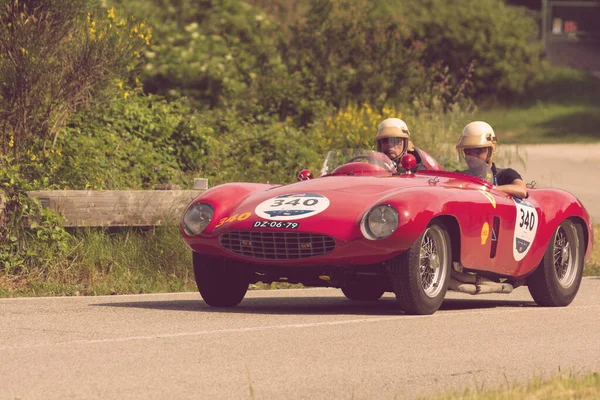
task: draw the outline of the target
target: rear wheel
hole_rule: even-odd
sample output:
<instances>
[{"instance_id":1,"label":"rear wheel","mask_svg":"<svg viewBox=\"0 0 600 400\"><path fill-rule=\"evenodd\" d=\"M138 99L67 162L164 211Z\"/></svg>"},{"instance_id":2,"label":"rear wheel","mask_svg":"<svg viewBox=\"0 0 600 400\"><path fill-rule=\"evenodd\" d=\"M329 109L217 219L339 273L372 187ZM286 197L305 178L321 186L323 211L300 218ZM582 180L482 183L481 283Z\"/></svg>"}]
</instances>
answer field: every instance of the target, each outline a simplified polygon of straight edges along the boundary
<instances>
[{"instance_id":1,"label":"rear wheel","mask_svg":"<svg viewBox=\"0 0 600 400\"><path fill-rule=\"evenodd\" d=\"M341 289L344 294L348 299L356 301L375 301L379 299L385 292L385 290L381 288L376 286L360 285L349 285L342 288Z\"/></svg>"},{"instance_id":2,"label":"rear wheel","mask_svg":"<svg viewBox=\"0 0 600 400\"><path fill-rule=\"evenodd\" d=\"M528 288L536 303L543 306L565 306L571 303L578 291L581 282L584 263L584 238L582 226L565 219L559 226L554 233L542 261L534 273L527 278Z\"/></svg>"},{"instance_id":3,"label":"rear wheel","mask_svg":"<svg viewBox=\"0 0 600 400\"><path fill-rule=\"evenodd\" d=\"M247 271L237 264L222 258L212 257L193 252L193 263L195 279L200 293L204 301L209 305L215 307L232 307L238 305L242 300L247 292L249 281Z\"/></svg>"},{"instance_id":4,"label":"rear wheel","mask_svg":"<svg viewBox=\"0 0 600 400\"><path fill-rule=\"evenodd\" d=\"M404 311L410 314L423 315L432 314L439 309L444 299L449 284L452 256L449 236L443 224L434 222L430 224L420 237L409 249L392 260L391 271L392 286L398 302Z\"/></svg>"}]
</instances>

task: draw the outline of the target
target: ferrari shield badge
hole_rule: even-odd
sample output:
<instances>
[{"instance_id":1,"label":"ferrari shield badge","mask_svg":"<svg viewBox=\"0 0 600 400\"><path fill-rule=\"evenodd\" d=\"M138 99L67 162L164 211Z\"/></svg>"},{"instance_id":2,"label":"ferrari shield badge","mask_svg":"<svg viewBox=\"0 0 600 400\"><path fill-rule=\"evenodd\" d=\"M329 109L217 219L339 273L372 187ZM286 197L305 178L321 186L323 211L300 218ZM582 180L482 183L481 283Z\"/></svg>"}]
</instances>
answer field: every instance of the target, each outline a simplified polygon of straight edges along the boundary
<instances>
[{"instance_id":1,"label":"ferrari shield badge","mask_svg":"<svg viewBox=\"0 0 600 400\"><path fill-rule=\"evenodd\" d=\"M311 217L320 213L329 207L330 203L328 198L319 194L309 193L300 193L296 194L288 194L275 197L260 203L255 210L256 215L265 219L277 221L286 220L286 221L306 218Z\"/></svg>"},{"instance_id":2,"label":"ferrari shield badge","mask_svg":"<svg viewBox=\"0 0 600 400\"><path fill-rule=\"evenodd\" d=\"M529 202L517 198L513 198L516 206L516 219L513 244L513 255L515 260L518 261L522 260L528 252L535 237L539 223L536 209Z\"/></svg>"}]
</instances>

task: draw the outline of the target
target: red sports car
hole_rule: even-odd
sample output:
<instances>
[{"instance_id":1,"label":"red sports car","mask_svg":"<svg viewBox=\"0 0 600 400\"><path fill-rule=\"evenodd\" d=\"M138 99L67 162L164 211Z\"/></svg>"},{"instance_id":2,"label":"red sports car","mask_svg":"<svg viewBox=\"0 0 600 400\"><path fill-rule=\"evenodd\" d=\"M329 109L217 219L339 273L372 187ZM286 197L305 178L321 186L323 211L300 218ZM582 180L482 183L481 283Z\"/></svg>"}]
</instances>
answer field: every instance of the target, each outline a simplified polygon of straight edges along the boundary
<instances>
[{"instance_id":1,"label":"red sports car","mask_svg":"<svg viewBox=\"0 0 600 400\"><path fill-rule=\"evenodd\" d=\"M394 292L400 308L409 314L432 314L439 308L448 289L474 294L511 292L515 286L527 285L536 303L546 306L566 306L572 301L580 285L584 261L592 254L593 230L587 211L574 195L558 189L530 189L527 199L515 198L497 189L484 179L464 173L446 171L425 152L419 151L420 164L425 167L414 172L400 172L384 154L374 152L329 154L319 177L285 185L249 183L232 183L216 186L206 191L188 206L181 223L183 241L192 249L195 278L201 295L207 304L218 307L235 307L244 297L250 282L287 282L340 288L348 299L360 301L375 301L386 292ZM414 156L403 157L404 170L414 170ZM311 175L305 172L299 178L306 179Z\"/></svg>"}]
</instances>

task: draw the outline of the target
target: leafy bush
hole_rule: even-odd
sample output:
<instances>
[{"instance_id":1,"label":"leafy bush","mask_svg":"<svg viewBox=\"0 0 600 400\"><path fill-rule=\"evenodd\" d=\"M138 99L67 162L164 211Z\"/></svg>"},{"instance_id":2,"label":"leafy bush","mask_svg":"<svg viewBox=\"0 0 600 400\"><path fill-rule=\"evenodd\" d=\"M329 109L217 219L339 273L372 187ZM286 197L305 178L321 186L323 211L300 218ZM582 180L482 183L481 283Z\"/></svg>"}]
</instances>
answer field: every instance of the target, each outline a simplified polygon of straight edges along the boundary
<instances>
[{"instance_id":1,"label":"leafy bush","mask_svg":"<svg viewBox=\"0 0 600 400\"><path fill-rule=\"evenodd\" d=\"M59 257L65 254L69 237L68 233L62 228L63 218L42 207L37 199L31 199L26 195L26 191L31 189L31 183L24 179L19 172L19 168L12 160L5 157L0 157L0 199L3 204L3 210L0 210L0 276L14 274L20 274L28 272L31 266L40 263L47 263L43 256L49 251Z\"/></svg>"},{"instance_id":2,"label":"leafy bush","mask_svg":"<svg viewBox=\"0 0 600 400\"><path fill-rule=\"evenodd\" d=\"M3 124L0 133L0 154L11 154L17 163L26 149L34 153L52 147L56 141L59 129L72 113L93 101L97 102L110 89L116 87L115 82L127 78L139 63L139 51L149 39L149 34L143 25L118 17L114 9L106 10L96 7L92 0L79 1L65 0L46 1L32 0L9 0L0 5L0 48L2 52L0 59L0 118Z\"/></svg>"},{"instance_id":3,"label":"leafy bush","mask_svg":"<svg viewBox=\"0 0 600 400\"><path fill-rule=\"evenodd\" d=\"M298 73L302 78L303 85L316 97L324 99L337 107L352 103L365 103L380 106L390 101L404 101L423 91L430 81L430 71L419 63L426 44L413 40L411 27L405 18L396 14L384 13L379 3L367 0L312 0L305 19L290 27L291 37L283 53L291 73Z\"/></svg>"},{"instance_id":4,"label":"leafy bush","mask_svg":"<svg viewBox=\"0 0 600 400\"><path fill-rule=\"evenodd\" d=\"M234 117L230 119L225 118L215 122L205 121L216 127L214 140L207 157L207 167L204 174L212 185L229 182L258 182L287 183L295 181L297 172L301 169L318 165L323 155L321 151L323 147L317 134L309 129L299 129L284 123L275 123L263 125L244 122Z\"/></svg>"},{"instance_id":5,"label":"leafy bush","mask_svg":"<svg viewBox=\"0 0 600 400\"><path fill-rule=\"evenodd\" d=\"M395 117L396 118L403 118L402 113L394 107L384 107L381 112L367 104L359 105L353 104L339 110L335 115L327 117L321 124L317 125L317 129L321 131L321 135L324 139L320 146L326 147L323 150L342 148L374 148L374 139L377 128L383 119Z\"/></svg>"},{"instance_id":6,"label":"leafy bush","mask_svg":"<svg viewBox=\"0 0 600 400\"><path fill-rule=\"evenodd\" d=\"M205 165L212 128L203 125L190 110L189 106L180 101L168 102L158 96L133 92L129 97L117 99L108 105L101 105L76 115L64 129L55 151L44 158L39 170L34 172L40 175L46 173L47 179L44 183L46 187L77 189L147 189L158 183L178 183L185 187L191 184L193 175L198 177Z\"/></svg>"},{"instance_id":7,"label":"leafy bush","mask_svg":"<svg viewBox=\"0 0 600 400\"><path fill-rule=\"evenodd\" d=\"M425 0L420 2L398 1L412 25L415 39L425 41L427 45L423 53L423 60L427 66L439 63L448 67L451 74L456 77L462 74L461 70L474 61L475 66L473 76L474 87L470 94L478 99L524 93L535 81L542 66L541 57L542 43L537 40L538 32L537 21L531 17L524 7L509 6L502 0L481 0L475 8L471 0L458 0L450 2L443 0Z\"/></svg>"}]
</instances>

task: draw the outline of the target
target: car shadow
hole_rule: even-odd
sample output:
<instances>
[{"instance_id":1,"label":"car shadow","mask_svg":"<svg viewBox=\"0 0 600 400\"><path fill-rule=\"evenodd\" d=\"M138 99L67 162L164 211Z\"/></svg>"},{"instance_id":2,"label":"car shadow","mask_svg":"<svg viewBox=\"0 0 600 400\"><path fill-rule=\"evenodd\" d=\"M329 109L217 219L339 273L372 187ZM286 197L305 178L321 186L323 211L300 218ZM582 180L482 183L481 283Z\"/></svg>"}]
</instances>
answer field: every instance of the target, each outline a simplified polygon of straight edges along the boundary
<instances>
[{"instance_id":1,"label":"car shadow","mask_svg":"<svg viewBox=\"0 0 600 400\"><path fill-rule=\"evenodd\" d=\"M400 315L404 314L399 308L396 300L392 297L386 297L374 302L353 301L340 297L297 297L275 298L246 298L236 307L217 308L208 306L201 298L197 300L180 300L121 302L90 304L96 307L116 307L174 311L217 313L300 315L337 315L341 314L356 315ZM502 308L538 307L533 301L501 300L469 299L446 299L438 312Z\"/></svg>"}]
</instances>

